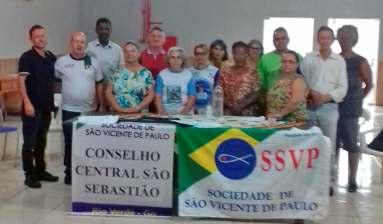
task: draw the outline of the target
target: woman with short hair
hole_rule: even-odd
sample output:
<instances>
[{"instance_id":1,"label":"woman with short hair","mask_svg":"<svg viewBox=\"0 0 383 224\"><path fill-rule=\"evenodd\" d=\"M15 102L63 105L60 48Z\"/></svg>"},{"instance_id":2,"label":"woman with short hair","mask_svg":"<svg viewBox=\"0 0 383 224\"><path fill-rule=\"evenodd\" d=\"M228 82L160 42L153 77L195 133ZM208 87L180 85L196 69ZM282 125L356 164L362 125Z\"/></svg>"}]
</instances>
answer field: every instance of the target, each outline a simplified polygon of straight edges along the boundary
<instances>
[{"instance_id":1,"label":"woman with short hair","mask_svg":"<svg viewBox=\"0 0 383 224\"><path fill-rule=\"evenodd\" d=\"M348 88L347 93L343 100L343 102L339 103L339 117L337 131L337 144L338 148L341 147L349 152L349 167L348 190L350 192L356 192L357 188L356 179L359 157L359 148L357 144L357 137L359 130L358 120L362 113L363 98L370 92L372 85L372 75L370 67L367 60L353 51L353 48L356 44L358 40L358 35L357 28L352 25L345 25L337 30L337 38L342 50L340 54L346 61L348 84Z\"/></svg>"},{"instance_id":2,"label":"woman with short hair","mask_svg":"<svg viewBox=\"0 0 383 224\"><path fill-rule=\"evenodd\" d=\"M295 122L307 120L307 114L306 107L307 103L306 99L308 94L308 89L302 75L300 75L296 72L298 67L299 57L297 53L293 51L287 51L281 54L281 72L278 78L272 88L268 91L267 96L267 118L273 117L271 118L281 119L289 121L295 121Z\"/></svg>"},{"instance_id":3,"label":"woman with short hair","mask_svg":"<svg viewBox=\"0 0 383 224\"><path fill-rule=\"evenodd\" d=\"M125 44L123 51L124 51L125 66L112 74L109 79L105 92L106 98L109 104L116 113L136 113L147 108L154 98L154 81L151 72L139 63L139 45L132 41L130 41Z\"/></svg>"},{"instance_id":4,"label":"woman with short hair","mask_svg":"<svg viewBox=\"0 0 383 224\"><path fill-rule=\"evenodd\" d=\"M186 59L185 53L184 49L176 46L169 49L166 58L166 62L169 67L161 71L158 76L156 82L156 95L155 102L158 113L163 114L191 114L195 101L196 90L195 85L193 80L193 76L190 70L184 68Z\"/></svg>"},{"instance_id":5,"label":"woman with short hair","mask_svg":"<svg viewBox=\"0 0 383 224\"><path fill-rule=\"evenodd\" d=\"M248 63L251 68L256 68L257 64L258 64L259 60L263 54L263 47L262 43L258 40L257 39L253 39L248 43L249 51Z\"/></svg>"},{"instance_id":6,"label":"woman with short hair","mask_svg":"<svg viewBox=\"0 0 383 224\"><path fill-rule=\"evenodd\" d=\"M230 66L226 69L222 70L219 77L219 83L222 87L224 92L224 115L249 116L253 116L256 109L256 100L258 96L258 92L260 88L260 81L256 72L255 68L249 68L247 61L249 50L248 45L241 41L240 41L233 44L232 49L234 65Z\"/></svg>"}]
</instances>

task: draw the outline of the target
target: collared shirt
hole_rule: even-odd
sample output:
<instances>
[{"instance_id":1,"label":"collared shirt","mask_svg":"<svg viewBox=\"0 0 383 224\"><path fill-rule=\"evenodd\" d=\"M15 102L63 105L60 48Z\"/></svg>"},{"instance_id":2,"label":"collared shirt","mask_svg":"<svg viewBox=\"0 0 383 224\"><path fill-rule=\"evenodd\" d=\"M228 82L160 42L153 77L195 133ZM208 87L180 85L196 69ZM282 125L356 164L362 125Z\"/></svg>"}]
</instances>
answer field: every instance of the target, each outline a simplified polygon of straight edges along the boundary
<instances>
[{"instance_id":1,"label":"collared shirt","mask_svg":"<svg viewBox=\"0 0 383 224\"><path fill-rule=\"evenodd\" d=\"M339 55L332 52L327 59L323 59L319 52L317 51L306 55L301 64L300 68L310 89L320 92L322 94L329 94L336 103L342 102L347 92L348 85L346 69L346 64L343 58Z\"/></svg>"},{"instance_id":2,"label":"collared shirt","mask_svg":"<svg viewBox=\"0 0 383 224\"><path fill-rule=\"evenodd\" d=\"M166 53L163 49L158 55L154 55L152 51L150 49L146 49L141 53L140 60L140 61L142 65L150 70L154 78L156 78L160 71L166 68L167 66L165 62L165 59Z\"/></svg>"},{"instance_id":3,"label":"collared shirt","mask_svg":"<svg viewBox=\"0 0 383 224\"><path fill-rule=\"evenodd\" d=\"M55 78L54 73L54 65L56 60L56 56L52 53L50 51L46 51L44 58L33 49L33 48L26 52L20 57L19 62L18 70L21 75L26 75L25 84L26 92L36 112L51 112L54 108L54 100L53 95Z\"/></svg>"},{"instance_id":4,"label":"collared shirt","mask_svg":"<svg viewBox=\"0 0 383 224\"><path fill-rule=\"evenodd\" d=\"M105 46L101 45L101 43L97 40L96 40L89 42L87 50L87 54L97 59L103 74L104 80L107 80L111 74L118 70L120 68L124 66L124 58L123 53L121 47L117 44L109 40L108 44Z\"/></svg>"},{"instance_id":5,"label":"collared shirt","mask_svg":"<svg viewBox=\"0 0 383 224\"><path fill-rule=\"evenodd\" d=\"M87 112L95 110L97 108L96 95L96 83L103 81L102 73L97 60L88 56L87 56L82 59L74 59L71 55L67 54L67 55L60 57L57 61L55 65L56 77L62 79L62 106L63 110L75 112Z\"/></svg>"}]
</instances>

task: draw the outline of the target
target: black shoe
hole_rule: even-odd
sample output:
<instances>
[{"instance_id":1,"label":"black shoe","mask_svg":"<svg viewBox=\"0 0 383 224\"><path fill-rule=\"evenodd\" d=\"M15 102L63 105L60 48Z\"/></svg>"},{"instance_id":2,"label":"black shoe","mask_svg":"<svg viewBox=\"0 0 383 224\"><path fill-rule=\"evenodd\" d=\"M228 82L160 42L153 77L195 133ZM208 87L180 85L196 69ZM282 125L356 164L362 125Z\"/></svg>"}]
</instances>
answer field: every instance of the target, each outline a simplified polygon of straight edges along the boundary
<instances>
[{"instance_id":1,"label":"black shoe","mask_svg":"<svg viewBox=\"0 0 383 224\"><path fill-rule=\"evenodd\" d=\"M55 182L56 182L60 179L58 178L60 177L54 176L48 172L46 171L44 171L37 174L37 176L39 181Z\"/></svg>"},{"instance_id":2,"label":"black shoe","mask_svg":"<svg viewBox=\"0 0 383 224\"><path fill-rule=\"evenodd\" d=\"M63 184L70 185L72 184L71 175L65 175L64 182L65 183Z\"/></svg>"},{"instance_id":3,"label":"black shoe","mask_svg":"<svg viewBox=\"0 0 383 224\"><path fill-rule=\"evenodd\" d=\"M42 184L41 186L41 183L33 178L31 177L33 176L26 176L24 183L27 186L31 188L36 189L41 188Z\"/></svg>"},{"instance_id":4,"label":"black shoe","mask_svg":"<svg viewBox=\"0 0 383 224\"><path fill-rule=\"evenodd\" d=\"M334 194L334 190L332 186L330 186L329 191L329 195L331 198Z\"/></svg>"},{"instance_id":5,"label":"black shoe","mask_svg":"<svg viewBox=\"0 0 383 224\"><path fill-rule=\"evenodd\" d=\"M358 187L357 186L355 183L350 183L348 186L348 192L353 193L355 193L356 192Z\"/></svg>"}]
</instances>

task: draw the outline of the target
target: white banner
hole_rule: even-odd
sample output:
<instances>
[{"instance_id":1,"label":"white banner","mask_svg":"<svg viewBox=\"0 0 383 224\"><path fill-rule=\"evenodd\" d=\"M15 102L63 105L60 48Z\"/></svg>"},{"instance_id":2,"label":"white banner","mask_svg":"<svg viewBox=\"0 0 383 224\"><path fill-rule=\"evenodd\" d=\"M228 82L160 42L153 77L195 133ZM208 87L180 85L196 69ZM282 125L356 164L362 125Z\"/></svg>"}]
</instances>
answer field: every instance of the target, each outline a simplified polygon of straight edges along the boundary
<instances>
[{"instance_id":1,"label":"white banner","mask_svg":"<svg viewBox=\"0 0 383 224\"><path fill-rule=\"evenodd\" d=\"M144 123L122 123L95 125L75 122L73 126L72 178L72 207L74 212L89 212L97 214L116 214L123 215L127 214L144 215L171 215L172 202L173 162L175 128L173 125Z\"/></svg>"},{"instance_id":2,"label":"white banner","mask_svg":"<svg viewBox=\"0 0 383 224\"><path fill-rule=\"evenodd\" d=\"M199 149L182 157L192 163L199 164L204 171L199 171L199 178L192 183L179 195L179 216L194 216L251 219L321 219L326 217L329 204L330 162L330 146L329 139L323 136L320 130L316 127L309 130L301 130L297 129L277 131L271 134L264 139L257 137L265 134L260 131L243 131L239 129L230 129L217 136L203 144L197 143ZM183 143L183 138L194 139L198 142L198 137L193 136L189 131L187 135L178 135L178 141ZM199 135L208 135L209 131L204 132L204 129L196 129ZM180 177L179 181L189 181ZM197 172L190 171L190 176ZM183 171L185 176L188 171ZM190 140L189 146L193 144Z\"/></svg>"}]
</instances>

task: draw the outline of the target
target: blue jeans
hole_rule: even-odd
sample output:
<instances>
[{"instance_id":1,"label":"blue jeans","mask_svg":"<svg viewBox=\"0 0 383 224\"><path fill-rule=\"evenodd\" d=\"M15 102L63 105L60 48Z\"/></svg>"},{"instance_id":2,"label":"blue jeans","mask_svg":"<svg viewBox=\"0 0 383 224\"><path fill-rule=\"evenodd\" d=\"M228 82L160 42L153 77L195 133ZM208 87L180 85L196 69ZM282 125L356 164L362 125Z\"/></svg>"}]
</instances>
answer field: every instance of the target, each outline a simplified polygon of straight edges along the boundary
<instances>
[{"instance_id":1,"label":"blue jeans","mask_svg":"<svg viewBox=\"0 0 383 224\"><path fill-rule=\"evenodd\" d=\"M309 107L308 113L309 117L309 121L314 125L319 127L324 135L330 139L331 143L331 175L332 181L335 181L337 174L337 166L335 157L336 153L336 147L337 127L339 116L338 108L338 104L334 103L327 103L318 107L312 108Z\"/></svg>"}]
</instances>

